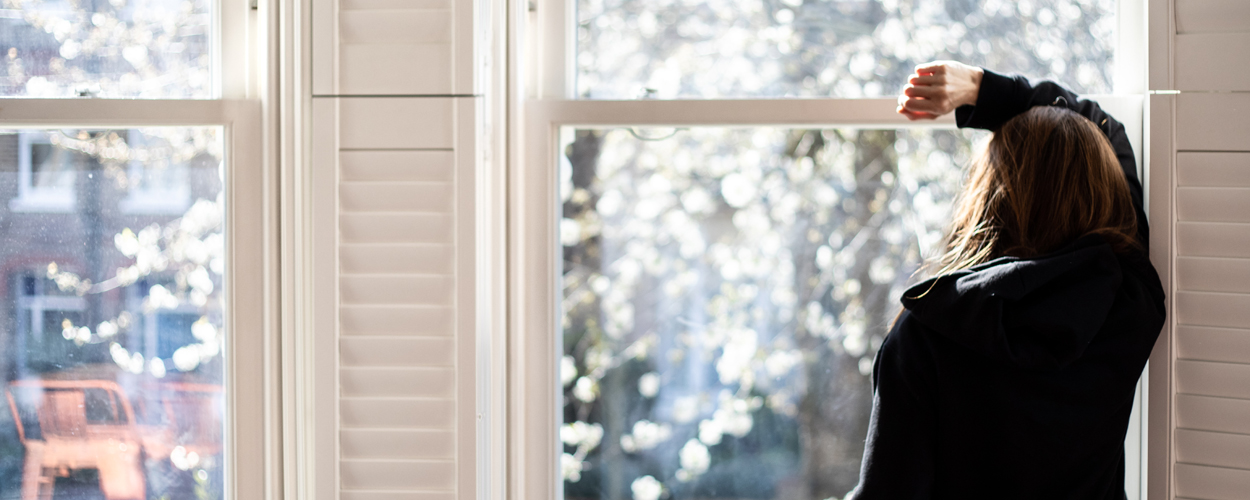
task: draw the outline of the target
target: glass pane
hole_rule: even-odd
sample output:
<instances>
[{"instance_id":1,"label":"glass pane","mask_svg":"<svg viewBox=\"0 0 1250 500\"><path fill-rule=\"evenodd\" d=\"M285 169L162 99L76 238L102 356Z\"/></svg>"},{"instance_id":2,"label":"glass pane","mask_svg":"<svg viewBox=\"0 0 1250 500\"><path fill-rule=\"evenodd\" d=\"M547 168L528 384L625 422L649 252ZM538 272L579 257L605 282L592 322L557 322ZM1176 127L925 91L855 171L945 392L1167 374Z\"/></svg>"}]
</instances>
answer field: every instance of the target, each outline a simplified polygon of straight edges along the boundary
<instances>
[{"instance_id":1,"label":"glass pane","mask_svg":"<svg viewBox=\"0 0 1250 500\"><path fill-rule=\"evenodd\" d=\"M891 96L899 92L916 64L938 59L953 59L1004 71L1055 79L1082 93L1111 92L1116 0L938 0L925 2L902 0L787 0L773 1L577 0L577 96L595 99L751 97L755 96L870 97Z\"/></svg>"},{"instance_id":2,"label":"glass pane","mask_svg":"<svg viewBox=\"0 0 1250 500\"><path fill-rule=\"evenodd\" d=\"M4 285L0 289L0 369L5 397L0 403L0 498L50 498L219 499L223 497L224 347L223 152L221 127L113 129L109 130L0 130L0 268ZM56 172L58 183L41 183L40 172Z\"/></svg>"},{"instance_id":3,"label":"glass pane","mask_svg":"<svg viewBox=\"0 0 1250 500\"><path fill-rule=\"evenodd\" d=\"M872 361L922 257L934 253L977 132L949 130L833 130L695 128L691 129L565 130L560 236L563 247L563 422L560 433L565 497L571 499L840 499L856 484L870 410Z\"/></svg>"},{"instance_id":4,"label":"glass pane","mask_svg":"<svg viewBox=\"0 0 1250 500\"><path fill-rule=\"evenodd\" d=\"M214 3L209 0L5 0L0 15L0 49L3 53L3 67L0 71L0 96L45 97L85 96L115 98L215 98L213 64Z\"/></svg>"}]
</instances>

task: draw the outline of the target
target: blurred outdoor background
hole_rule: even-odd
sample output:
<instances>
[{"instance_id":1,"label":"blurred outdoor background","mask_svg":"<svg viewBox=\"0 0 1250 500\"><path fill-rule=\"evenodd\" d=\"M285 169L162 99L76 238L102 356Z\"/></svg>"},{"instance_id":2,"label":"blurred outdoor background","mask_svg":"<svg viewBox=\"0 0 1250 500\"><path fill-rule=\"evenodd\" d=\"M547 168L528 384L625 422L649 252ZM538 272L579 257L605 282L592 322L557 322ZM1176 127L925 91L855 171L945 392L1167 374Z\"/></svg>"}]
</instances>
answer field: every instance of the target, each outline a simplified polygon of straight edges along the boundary
<instances>
[{"instance_id":1,"label":"blurred outdoor background","mask_svg":"<svg viewBox=\"0 0 1250 500\"><path fill-rule=\"evenodd\" d=\"M560 241L563 247L562 472L566 499L841 499L857 482L871 402L872 359L899 309L900 292L918 280L921 261L938 253L945 222L966 166L986 132L925 128L889 130L685 127L562 130ZM584 99L788 97L892 97L900 91L917 63L950 58L1005 72L1055 80L1081 93L1111 92L1115 0L1000 1L996 0L786 0L766 1L578 0L576 91Z\"/></svg>"}]
</instances>

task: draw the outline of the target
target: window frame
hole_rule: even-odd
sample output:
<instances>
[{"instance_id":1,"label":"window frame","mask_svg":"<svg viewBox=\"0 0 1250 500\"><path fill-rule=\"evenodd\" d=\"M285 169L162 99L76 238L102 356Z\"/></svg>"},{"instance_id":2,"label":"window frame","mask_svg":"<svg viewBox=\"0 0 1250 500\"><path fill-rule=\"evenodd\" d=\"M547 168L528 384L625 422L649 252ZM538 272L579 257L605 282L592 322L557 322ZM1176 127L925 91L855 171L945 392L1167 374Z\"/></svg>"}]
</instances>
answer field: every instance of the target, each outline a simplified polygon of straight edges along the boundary
<instances>
[{"instance_id":1,"label":"window frame","mask_svg":"<svg viewBox=\"0 0 1250 500\"><path fill-rule=\"evenodd\" d=\"M262 15L255 0L216 0L213 14L214 48L211 67L218 77L210 99L29 98L20 96L0 98L0 129L107 128L125 129L168 126L215 126L223 131L224 188L224 239L227 267L223 277L226 339L223 388L226 394L223 441L226 457L224 495L225 499L270 498L280 493L282 473L273 435L282 433L274 421L283 396L278 385L280 367L271 353L278 340L274 250L278 239L274 231L276 188L273 175L265 168L277 134L262 100L274 90L265 87L275 70L256 71L276 44L265 24L276 21L272 14ZM276 7L278 2L265 2L265 8Z\"/></svg>"},{"instance_id":2,"label":"window frame","mask_svg":"<svg viewBox=\"0 0 1250 500\"><path fill-rule=\"evenodd\" d=\"M912 122L894 112L894 98L777 98L745 99L610 100L577 99L575 93L575 0L511 0L508 6L508 168L507 329L508 341L508 442L496 444L498 453L508 455L509 487L522 500L563 499L563 483L557 463L562 451L558 438L562 390L557 372L563 352L559 341L560 307L559 177L560 129L567 126L586 127L658 126L663 127L725 126L907 128L955 128L953 113L933 121ZM1116 66L1113 72L1113 94L1087 95L1123 121L1138 160L1138 172L1148 193L1149 181L1144 132L1146 81L1146 0L1117 0ZM1143 498L1146 492L1148 387L1148 365L1138 385L1126 441L1126 491L1130 499Z\"/></svg>"}]
</instances>

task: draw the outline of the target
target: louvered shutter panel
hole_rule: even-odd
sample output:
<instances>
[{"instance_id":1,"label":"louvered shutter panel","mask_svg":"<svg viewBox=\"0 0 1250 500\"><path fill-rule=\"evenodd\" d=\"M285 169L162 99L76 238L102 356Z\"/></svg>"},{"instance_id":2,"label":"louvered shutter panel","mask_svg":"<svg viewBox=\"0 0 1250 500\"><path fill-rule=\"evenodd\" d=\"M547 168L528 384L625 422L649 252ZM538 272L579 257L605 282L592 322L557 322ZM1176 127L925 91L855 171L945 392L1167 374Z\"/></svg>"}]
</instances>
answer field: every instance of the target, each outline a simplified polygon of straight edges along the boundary
<instances>
[{"instance_id":1,"label":"louvered shutter panel","mask_svg":"<svg viewBox=\"0 0 1250 500\"><path fill-rule=\"evenodd\" d=\"M315 384L315 498L351 500L446 500L475 498L477 430L475 343L475 296L477 131L479 99L472 87L473 2L460 0L317 0L313 10L313 94L312 184L316 355L318 371Z\"/></svg>"},{"instance_id":2,"label":"louvered shutter panel","mask_svg":"<svg viewBox=\"0 0 1250 500\"><path fill-rule=\"evenodd\" d=\"M1152 448L1153 460L1167 467L1152 467L1151 493L1161 498L1214 499L1243 499L1250 495L1250 93L1250 62L1250 3L1238 0L1175 0L1169 13L1167 2L1152 2L1152 88L1180 90L1180 94L1152 96L1152 219L1159 232L1154 240L1154 258L1169 286L1170 320L1164 341L1152 361L1152 370L1168 370L1152 380ZM1170 60L1163 49L1171 46Z\"/></svg>"}]
</instances>

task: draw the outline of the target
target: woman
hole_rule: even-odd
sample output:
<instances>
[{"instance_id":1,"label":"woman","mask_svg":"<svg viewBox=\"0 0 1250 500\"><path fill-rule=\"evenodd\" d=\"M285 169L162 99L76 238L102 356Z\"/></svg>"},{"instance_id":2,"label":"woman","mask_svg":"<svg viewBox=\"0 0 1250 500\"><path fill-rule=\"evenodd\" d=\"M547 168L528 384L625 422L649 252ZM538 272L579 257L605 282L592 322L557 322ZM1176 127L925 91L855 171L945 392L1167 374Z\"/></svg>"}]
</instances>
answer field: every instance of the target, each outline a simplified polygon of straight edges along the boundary
<instances>
[{"instance_id":1,"label":"woman","mask_svg":"<svg viewBox=\"0 0 1250 500\"><path fill-rule=\"evenodd\" d=\"M1132 151L1123 126L1093 104L1048 81L1031 86L1027 80L947 61L920 65L900 99L898 112L913 120L932 119L954 110L958 125L995 131L983 155L974 163L957 206L938 275L909 289L901 300L905 307L879 351L873 373L875 395L859 485L849 497L857 500L959 498L1125 499L1123 444L1137 382L1164 322L1164 292L1147 254L1148 232Z\"/></svg>"}]
</instances>

